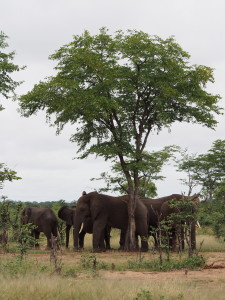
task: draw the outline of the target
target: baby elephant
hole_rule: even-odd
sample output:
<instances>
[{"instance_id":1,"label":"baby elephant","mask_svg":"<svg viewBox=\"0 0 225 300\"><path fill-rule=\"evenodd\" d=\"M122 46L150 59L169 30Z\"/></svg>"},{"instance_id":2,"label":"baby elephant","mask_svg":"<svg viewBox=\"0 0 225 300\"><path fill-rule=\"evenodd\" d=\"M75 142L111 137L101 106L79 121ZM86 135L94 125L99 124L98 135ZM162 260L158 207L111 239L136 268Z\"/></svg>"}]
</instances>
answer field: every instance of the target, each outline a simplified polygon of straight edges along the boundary
<instances>
[{"instance_id":1,"label":"baby elephant","mask_svg":"<svg viewBox=\"0 0 225 300\"><path fill-rule=\"evenodd\" d=\"M22 212L21 217L21 225L24 225L30 223L36 226L36 228L32 230L32 235L35 237L36 241L35 248L39 248L38 240L40 235L40 231L44 233L47 239L47 249L51 249L51 233L54 237L58 237L58 224L57 219L53 211L49 208L30 207L26 207Z\"/></svg>"}]
</instances>

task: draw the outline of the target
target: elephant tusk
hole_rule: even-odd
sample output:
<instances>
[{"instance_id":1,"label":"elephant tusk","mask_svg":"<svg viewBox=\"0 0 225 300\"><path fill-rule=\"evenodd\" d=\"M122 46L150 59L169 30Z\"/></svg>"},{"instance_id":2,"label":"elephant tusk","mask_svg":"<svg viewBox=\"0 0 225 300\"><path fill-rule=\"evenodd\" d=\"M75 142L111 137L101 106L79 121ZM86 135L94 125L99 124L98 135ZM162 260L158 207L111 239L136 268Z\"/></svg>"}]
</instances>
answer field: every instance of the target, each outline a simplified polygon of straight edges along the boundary
<instances>
[{"instance_id":1,"label":"elephant tusk","mask_svg":"<svg viewBox=\"0 0 225 300\"><path fill-rule=\"evenodd\" d=\"M201 228L199 221L197 221L196 224L198 228Z\"/></svg>"},{"instance_id":2,"label":"elephant tusk","mask_svg":"<svg viewBox=\"0 0 225 300\"><path fill-rule=\"evenodd\" d=\"M82 231L84 226L84 223L82 221L81 227L79 233L79 235Z\"/></svg>"}]
</instances>

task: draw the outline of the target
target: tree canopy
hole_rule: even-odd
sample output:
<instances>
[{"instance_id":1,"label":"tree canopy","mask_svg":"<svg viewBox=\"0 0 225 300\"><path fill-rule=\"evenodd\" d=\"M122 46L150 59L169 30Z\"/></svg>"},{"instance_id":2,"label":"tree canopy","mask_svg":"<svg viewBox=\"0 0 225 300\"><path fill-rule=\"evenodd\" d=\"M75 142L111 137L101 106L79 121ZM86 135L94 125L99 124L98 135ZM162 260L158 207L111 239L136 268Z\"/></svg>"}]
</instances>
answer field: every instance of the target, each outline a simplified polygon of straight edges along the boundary
<instances>
[{"instance_id":1,"label":"tree canopy","mask_svg":"<svg viewBox=\"0 0 225 300\"><path fill-rule=\"evenodd\" d=\"M165 146L162 150L149 152L146 151L143 153L142 164L139 164L139 179L140 177L139 196L142 197L153 197L157 196L157 187L155 183L156 181L165 179L165 177L160 174L164 165L169 162L170 158L172 158L179 148L180 147L174 146ZM93 178L90 180L103 180L105 183L104 187L99 189L99 192L107 192L111 191L115 192L119 192L120 194L129 193L128 188L127 182L122 171L121 166L117 161L111 168L111 173L107 172L103 172L99 178ZM132 179L134 176L132 173Z\"/></svg>"},{"instance_id":2,"label":"tree canopy","mask_svg":"<svg viewBox=\"0 0 225 300\"><path fill-rule=\"evenodd\" d=\"M225 178L225 140L219 140L216 140L206 154L195 155L185 156L179 161L178 166L178 171L185 171L188 175L188 180L183 180L184 183L193 186L200 186L202 191L211 202L213 198L213 194L220 186L220 184L224 182Z\"/></svg>"},{"instance_id":3,"label":"tree canopy","mask_svg":"<svg viewBox=\"0 0 225 300\"><path fill-rule=\"evenodd\" d=\"M205 88L208 81L213 82L213 70L205 66L189 65L189 54L183 50L172 37L164 40L157 36L151 36L141 31L131 30L126 33L119 31L113 36L109 34L107 29L102 28L99 34L92 36L87 30L81 35L76 35L71 43L60 48L49 58L58 61L56 68L57 75L40 82L34 86L33 90L20 97L20 105L23 116L29 116L40 110L45 110L48 118L54 116L53 124L57 125L58 133L66 123L77 124L76 131L70 140L78 144L82 159L92 153L107 158L119 157L124 172L125 164L125 158L132 156L138 171L138 163L145 148L150 132L169 126L176 121L198 123L211 128L216 125L215 114L221 113L217 103L221 97L208 93Z\"/></svg>"},{"instance_id":4,"label":"tree canopy","mask_svg":"<svg viewBox=\"0 0 225 300\"><path fill-rule=\"evenodd\" d=\"M7 36L2 32L0 32L0 95L4 96L5 98L9 98L11 94L20 83L12 79L11 74L12 73L20 70L20 67L12 62L14 58L15 52L6 53L1 49L5 49L8 45L6 42ZM0 163L0 189L4 188L3 187L3 183L8 180L9 181L21 179L21 178L16 175L16 172L6 167L4 163ZM2 105L0 103L0 111L4 109Z\"/></svg>"},{"instance_id":5,"label":"tree canopy","mask_svg":"<svg viewBox=\"0 0 225 300\"><path fill-rule=\"evenodd\" d=\"M1 163L0 164L0 189L4 188L3 187L3 184L5 181L9 181L18 180L22 178L17 176L17 172L6 167L5 164Z\"/></svg>"},{"instance_id":6,"label":"tree canopy","mask_svg":"<svg viewBox=\"0 0 225 300\"><path fill-rule=\"evenodd\" d=\"M20 70L21 68L17 65L13 63L13 61L15 53L14 51L8 53L3 50L4 49L8 47L6 40L8 37L2 32L0 32L0 95L2 95L6 98L9 98L14 92L15 88L21 83L12 79L12 73ZM0 105L0 110L4 109L3 108L1 104Z\"/></svg>"}]
</instances>

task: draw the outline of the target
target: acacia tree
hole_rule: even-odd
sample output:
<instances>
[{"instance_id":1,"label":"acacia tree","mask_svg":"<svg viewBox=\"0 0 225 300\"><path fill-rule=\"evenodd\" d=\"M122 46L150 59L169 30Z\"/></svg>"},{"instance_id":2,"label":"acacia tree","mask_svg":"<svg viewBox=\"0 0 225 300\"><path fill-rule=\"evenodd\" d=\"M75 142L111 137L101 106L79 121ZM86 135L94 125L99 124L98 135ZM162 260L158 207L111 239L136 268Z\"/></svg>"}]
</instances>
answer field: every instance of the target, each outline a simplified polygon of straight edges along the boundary
<instances>
[{"instance_id":1,"label":"acacia tree","mask_svg":"<svg viewBox=\"0 0 225 300\"><path fill-rule=\"evenodd\" d=\"M135 245L135 225L134 214L139 192L140 177L139 172L149 135L155 130L159 132L163 127L169 127L176 121L197 123L212 128L217 124L214 115L221 112L217 104L220 97L207 92L205 88L208 81L213 82L213 72L211 68L204 66L190 66L189 61L189 54L183 50L172 37L164 40L157 36L152 36L141 31L131 30L127 32L119 31L112 36L105 27L96 35L91 35L87 30L81 35L74 36L72 42L62 47L49 58L58 61L56 68L57 74L40 82L29 92L25 95L21 96L19 100L22 114L27 117L36 113L40 110L46 110L47 119L57 126L58 134L67 123L76 124L76 130L71 138L71 142L76 142L79 147L80 158L86 158L90 153L112 160L117 157L127 182L130 199L128 206L129 222L128 226L129 238L129 249L133 249Z\"/></svg>"},{"instance_id":2,"label":"acacia tree","mask_svg":"<svg viewBox=\"0 0 225 300\"><path fill-rule=\"evenodd\" d=\"M0 95L7 99L12 95L14 95L15 88L21 83L14 80L13 80L11 76L13 72L19 71L21 68L13 63L15 52L6 52L2 49L8 48L8 44L6 42L7 36L2 32L0 32ZM21 178L16 175L16 172L6 167L4 163L0 163L0 190L1 188L2 190L4 181L8 180L9 181L21 179ZM2 105L0 103L0 111L4 109Z\"/></svg>"},{"instance_id":3,"label":"acacia tree","mask_svg":"<svg viewBox=\"0 0 225 300\"><path fill-rule=\"evenodd\" d=\"M220 185L225 179L225 140L219 140L214 141L212 146L206 154L183 156L181 160L178 160L178 171L185 171L188 175L188 180L183 180L183 182L187 184L192 188L195 186L200 186L203 192L211 202L213 200L213 196L214 192Z\"/></svg>"},{"instance_id":4,"label":"acacia tree","mask_svg":"<svg viewBox=\"0 0 225 300\"><path fill-rule=\"evenodd\" d=\"M197 156L197 154L191 154L189 153L187 148L183 150L183 149L180 148L180 152L181 158L175 158L175 162L177 167L177 171L186 173L186 178L182 178L179 180L183 183L182 184L188 187L188 196L190 196L191 195L193 190L198 184L195 180L194 177L195 172L195 168L193 168L193 162Z\"/></svg>"}]
</instances>

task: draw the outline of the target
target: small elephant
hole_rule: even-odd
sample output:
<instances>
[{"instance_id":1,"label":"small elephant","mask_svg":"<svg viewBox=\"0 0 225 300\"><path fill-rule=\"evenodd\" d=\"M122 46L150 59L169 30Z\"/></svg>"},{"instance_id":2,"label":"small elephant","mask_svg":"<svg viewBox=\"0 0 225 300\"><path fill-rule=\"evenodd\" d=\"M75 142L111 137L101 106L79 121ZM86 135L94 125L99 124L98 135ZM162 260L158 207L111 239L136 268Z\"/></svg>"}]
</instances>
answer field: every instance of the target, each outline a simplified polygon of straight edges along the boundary
<instances>
[{"instance_id":1,"label":"small elephant","mask_svg":"<svg viewBox=\"0 0 225 300\"><path fill-rule=\"evenodd\" d=\"M69 235L70 229L76 222L75 226L79 227L79 247L80 249L84 248L84 238L87 232L88 233L92 233L93 231L93 225L91 220L87 220L83 225L83 227L80 225L83 223L75 221L76 219L75 212L76 214L76 206L68 207L70 206L62 206L58 212L58 217L66 222L66 248L68 248L69 242ZM110 228L106 227L104 237L105 243L105 247L106 249L110 249ZM74 248L78 249L78 245L75 245ZM83 192L83 195L85 195L85 192ZM80 230L81 228L82 227L82 230Z\"/></svg>"},{"instance_id":2,"label":"small elephant","mask_svg":"<svg viewBox=\"0 0 225 300\"><path fill-rule=\"evenodd\" d=\"M129 199L128 195L118 197L114 197L102 194L96 192L92 192L87 194L80 197L77 203L76 214L77 219L84 223L88 220L91 219L93 223L93 252L98 252L103 251L102 246L102 241L105 229L107 225L113 228L121 229L121 233L126 233L128 225L128 206L127 204ZM136 234L141 236L141 251L148 251L148 244L147 240L148 236L148 221L147 210L145 206L138 200L135 212ZM75 224L74 233L75 242L78 239L78 228ZM124 240L124 237L121 239Z\"/></svg>"},{"instance_id":3,"label":"small elephant","mask_svg":"<svg viewBox=\"0 0 225 300\"><path fill-rule=\"evenodd\" d=\"M47 239L47 249L51 249L51 235L55 236L53 237L58 237L58 224L57 219L53 211L49 208L29 207L25 207L21 214L21 225L24 225L30 223L36 226L36 227L32 232L35 238L36 242L35 247L39 249L39 245L38 240L40 235L40 231L44 233Z\"/></svg>"}]
</instances>

